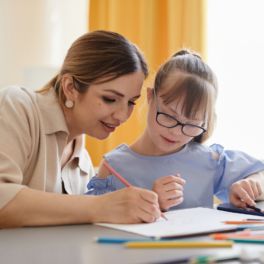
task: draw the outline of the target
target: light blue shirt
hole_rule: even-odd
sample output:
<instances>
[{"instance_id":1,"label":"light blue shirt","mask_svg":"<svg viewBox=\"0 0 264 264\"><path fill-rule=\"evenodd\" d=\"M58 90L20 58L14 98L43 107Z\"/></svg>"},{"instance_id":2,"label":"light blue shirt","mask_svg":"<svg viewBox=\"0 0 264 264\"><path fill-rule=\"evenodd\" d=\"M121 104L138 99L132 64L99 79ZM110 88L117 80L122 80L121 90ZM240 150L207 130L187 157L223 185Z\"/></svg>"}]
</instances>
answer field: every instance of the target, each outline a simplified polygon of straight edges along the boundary
<instances>
[{"instance_id":1,"label":"light blue shirt","mask_svg":"<svg viewBox=\"0 0 264 264\"><path fill-rule=\"evenodd\" d=\"M254 173L260 172L264 170L264 163L240 151L225 150L221 145L215 144L209 147L196 142L190 141L183 149L178 152L169 155L161 156L142 156L132 151L126 144L122 144L112 151L104 155L109 165L133 186L135 186L150 190L152 189L154 181L165 176L178 174L187 182L183 187L183 193L184 201L173 208L176 209L188 208L202 206L213 206L213 195L215 195L224 203L229 203L229 190L232 184ZM98 195L125 188L125 184L121 183L113 174L104 179L98 179L96 174L91 180L88 185L88 194ZM217 162L213 157L213 150L219 154L219 159Z\"/></svg>"}]
</instances>

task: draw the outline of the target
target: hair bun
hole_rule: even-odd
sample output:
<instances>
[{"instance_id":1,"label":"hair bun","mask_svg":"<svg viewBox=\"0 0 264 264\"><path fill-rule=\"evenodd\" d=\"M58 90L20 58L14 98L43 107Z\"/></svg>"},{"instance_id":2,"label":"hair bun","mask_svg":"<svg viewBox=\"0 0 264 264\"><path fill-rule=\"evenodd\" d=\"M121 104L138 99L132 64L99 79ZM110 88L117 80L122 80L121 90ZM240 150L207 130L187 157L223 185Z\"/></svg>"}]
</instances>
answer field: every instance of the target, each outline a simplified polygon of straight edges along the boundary
<instances>
[{"instance_id":1,"label":"hair bun","mask_svg":"<svg viewBox=\"0 0 264 264\"><path fill-rule=\"evenodd\" d=\"M201 55L195 52L190 52L190 51L186 49L181 49L183 50L180 50L172 56L172 58L174 57L186 55L191 55L196 57L200 59L201 60L203 60L201 56L199 56Z\"/></svg>"}]
</instances>

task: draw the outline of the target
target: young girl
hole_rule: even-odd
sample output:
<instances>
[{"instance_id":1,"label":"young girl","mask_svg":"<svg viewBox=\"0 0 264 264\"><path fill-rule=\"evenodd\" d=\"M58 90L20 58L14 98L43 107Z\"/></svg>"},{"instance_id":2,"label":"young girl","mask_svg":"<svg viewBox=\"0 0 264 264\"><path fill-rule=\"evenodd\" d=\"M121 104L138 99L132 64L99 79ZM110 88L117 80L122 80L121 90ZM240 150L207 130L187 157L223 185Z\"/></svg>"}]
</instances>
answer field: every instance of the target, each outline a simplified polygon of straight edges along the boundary
<instances>
[{"instance_id":1,"label":"young girl","mask_svg":"<svg viewBox=\"0 0 264 264\"><path fill-rule=\"evenodd\" d=\"M264 163L242 152L226 150L220 145L215 144L210 147L202 144L212 135L216 120L215 106L218 90L218 86L216 76L206 63L202 61L200 56L185 50L181 50L165 63L157 72L153 89L147 88L147 100L149 105L146 128L142 135L130 146L123 144L104 156L97 175L92 178L88 185L89 193L97 195L117 190L126 187L120 181L105 168L102 164L106 162L126 179L132 185L155 191L158 195L159 203L161 210L165 211L174 206L178 209L192 207L213 205L213 195L217 196L223 203L230 202L236 206L246 208L246 203L252 206L256 205L254 200L263 198L262 191L264 184L264 178L259 172L264 171Z\"/></svg>"}]
</instances>

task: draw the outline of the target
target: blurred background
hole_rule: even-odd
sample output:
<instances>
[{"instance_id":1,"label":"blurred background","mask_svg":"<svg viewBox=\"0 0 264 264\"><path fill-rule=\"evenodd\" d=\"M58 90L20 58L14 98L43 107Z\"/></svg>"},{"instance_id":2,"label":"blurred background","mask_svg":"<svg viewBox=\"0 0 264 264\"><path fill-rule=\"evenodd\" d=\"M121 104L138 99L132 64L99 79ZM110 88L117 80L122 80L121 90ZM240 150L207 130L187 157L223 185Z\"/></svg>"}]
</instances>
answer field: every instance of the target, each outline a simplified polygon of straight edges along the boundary
<instances>
[{"instance_id":1,"label":"blurred background","mask_svg":"<svg viewBox=\"0 0 264 264\"><path fill-rule=\"evenodd\" d=\"M151 73L143 87L152 86L154 73L170 56L183 47L199 52L216 74L219 82L219 95L217 103L218 122L214 135L208 140L207 144L219 143L227 149L241 150L260 159L264 159L264 141L263 137L264 129L263 110L264 86L263 78L264 64L264 18L263 14L264 6L263 0L113 0L0 0L0 88L17 84L37 91L54 76L62 64L66 53L73 41L86 32L99 29L115 31L123 35L138 46L145 54ZM143 96L137 105L131 118L106 140L100 141L87 137L86 146L95 167L99 165L103 155L124 142L130 144L137 139L144 129L146 124L146 112L145 97Z\"/></svg>"}]
</instances>

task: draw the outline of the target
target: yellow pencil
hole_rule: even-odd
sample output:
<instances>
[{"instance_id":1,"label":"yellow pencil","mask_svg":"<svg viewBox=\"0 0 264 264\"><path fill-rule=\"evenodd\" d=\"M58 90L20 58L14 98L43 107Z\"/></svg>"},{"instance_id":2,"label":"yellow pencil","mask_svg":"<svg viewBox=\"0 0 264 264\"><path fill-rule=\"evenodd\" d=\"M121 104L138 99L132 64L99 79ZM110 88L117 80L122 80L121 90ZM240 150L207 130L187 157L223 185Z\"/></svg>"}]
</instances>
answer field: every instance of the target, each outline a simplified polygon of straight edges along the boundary
<instances>
[{"instance_id":1,"label":"yellow pencil","mask_svg":"<svg viewBox=\"0 0 264 264\"><path fill-rule=\"evenodd\" d=\"M150 241L148 242L132 242L124 243L124 246L130 248L153 248L174 247L178 248L195 247L232 247L233 243L232 241L170 241Z\"/></svg>"}]
</instances>

